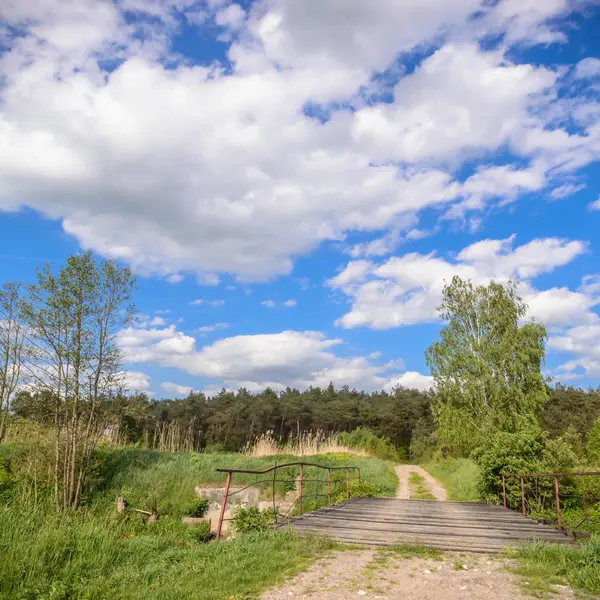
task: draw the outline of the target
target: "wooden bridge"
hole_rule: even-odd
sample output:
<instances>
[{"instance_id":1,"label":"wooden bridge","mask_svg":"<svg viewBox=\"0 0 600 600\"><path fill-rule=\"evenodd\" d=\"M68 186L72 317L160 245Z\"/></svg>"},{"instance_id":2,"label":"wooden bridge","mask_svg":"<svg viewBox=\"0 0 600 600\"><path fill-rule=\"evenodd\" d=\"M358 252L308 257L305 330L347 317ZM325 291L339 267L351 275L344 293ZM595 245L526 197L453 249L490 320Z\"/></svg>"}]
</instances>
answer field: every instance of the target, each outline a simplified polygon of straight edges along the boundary
<instances>
[{"instance_id":1,"label":"wooden bridge","mask_svg":"<svg viewBox=\"0 0 600 600\"><path fill-rule=\"evenodd\" d=\"M373 546L387 546L404 543L417 544L442 550L473 552L498 552L507 547L533 540L540 540L553 543L575 543L572 539L550 526L542 524L502 507L475 503L422 500L407 500L388 498L357 498L332 506L320 509L291 519L288 525L299 531L326 535L340 542Z\"/></svg>"}]
</instances>

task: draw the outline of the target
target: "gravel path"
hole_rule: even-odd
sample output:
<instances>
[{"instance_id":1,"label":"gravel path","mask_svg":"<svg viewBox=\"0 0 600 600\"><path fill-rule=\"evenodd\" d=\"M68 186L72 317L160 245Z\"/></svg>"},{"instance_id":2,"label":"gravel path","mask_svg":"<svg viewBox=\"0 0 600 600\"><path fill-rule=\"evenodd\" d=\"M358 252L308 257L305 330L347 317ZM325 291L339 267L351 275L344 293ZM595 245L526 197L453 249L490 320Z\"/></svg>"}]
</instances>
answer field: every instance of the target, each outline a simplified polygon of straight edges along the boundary
<instances>
[{"instance_id":1,"label":"gravel path","mask_svg":"<svg viewBox=\"0 0 600 600\"><path fill-rule=\"evenodd\" d=\"M510 600L532 598L521 590L529 583L507 572L505 561L484 556L464 555L448 553L439 558L412 558L381 550L361 550L337 552L315 563L310 569L287 582L278 588L267 591L261 596L261 600L280 600L284 598L304 598L312 600L345 600L362 597L375 600ZM555 586L553 599L573 598L573 592L565 586Z\"/></svg>"},{"instance_id":2,"label":"gravel path","mask_svg":"<svg viewBox=\"0 0 600 600\"><path fill-rule=\"evenodd\" d=\"M415 472L423 477L430 492L438 500L447 500L447 493L443 486L424 469L415 465L399 465L394 468L399 479L399 484L396 497L400 499L410 499L409 478L411 473Z\"/></svg>"}]
</instances>

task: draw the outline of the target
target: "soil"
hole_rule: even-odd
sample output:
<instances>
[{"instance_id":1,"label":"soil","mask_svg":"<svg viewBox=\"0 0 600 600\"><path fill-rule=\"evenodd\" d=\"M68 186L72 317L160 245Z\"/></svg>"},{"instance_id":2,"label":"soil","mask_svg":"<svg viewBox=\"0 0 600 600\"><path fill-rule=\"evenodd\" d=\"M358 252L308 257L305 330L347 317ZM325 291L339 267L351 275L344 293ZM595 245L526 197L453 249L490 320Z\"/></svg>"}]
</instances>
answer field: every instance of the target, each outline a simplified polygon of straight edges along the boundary
<instances>
[{"instance_id":1,"label":"soil","mask_svg":"<svg viewBox=\"0 0 600 600\"><path fill-rule=\"evenodd\" d=\"M314 564L311 568L278 588L267 591L261 596L261 600L280 600L284 598L303 598L315 600L344 600L361 597L376 600L509 600L532 597L526 594L528 582L506 571L510 561L483 555L461 555L448 552L439 558L412 558L381 549L336 552ZM572 590L564 586L555 586L553 598L574 598Z\"/></svg>"},{"instance_id":2,"label":"soil","mask_svg":"<svg viewBox=\"0 0 600 600\"><path fill-rule=\"evenodd\" d=\"M426 481L426 485L430 493L438 500L442 501L447 499L447 495L446 491L442 485L426 471L421 467L414 465L399 465L394 468L399 479L399 485L396 497L402 499L410 499L410 490L408 481L411 473L415 472L422 476Z\"/></svg>"}]
</instances>

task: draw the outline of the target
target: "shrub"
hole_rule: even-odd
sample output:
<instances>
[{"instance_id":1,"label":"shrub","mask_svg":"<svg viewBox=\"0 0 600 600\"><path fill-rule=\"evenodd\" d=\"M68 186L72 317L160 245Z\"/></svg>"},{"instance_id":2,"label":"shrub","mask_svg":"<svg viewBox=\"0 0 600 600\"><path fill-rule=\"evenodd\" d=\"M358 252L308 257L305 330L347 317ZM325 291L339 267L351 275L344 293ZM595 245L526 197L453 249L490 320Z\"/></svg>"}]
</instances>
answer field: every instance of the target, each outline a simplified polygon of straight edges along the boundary
<instances>
[{"instance_id":1,"label":"shrub","mask_svg":"<svg viewBox=\"0 0 600 600\"><path fill-rule=\"evenodd\" d=\"M586 451L588 458L592 464L600 465L600 417L598 417L587 435L587 442Z\"/></svg>"},{"instance_id":2,"label":"shrub","mask_svg":"<svg viewBox=\"0 0 600 600\"><path fill-rule=\"evenodd\" d=\"M337 437L338 444L366 452L370 455L383 460L402 461L406 461L406 454L404 448L397 448L391 443L389 439L377 436L374 432L367 428L359 427L351 432L342 432Z\"/></svg>"},{"instance_id":3,"label":"shrub","mask_svg":"<svg viewBox=\"0 0 600 600\"><path fill-rule=\"evenodd\" d=\"M196 497L192 503L190 508L189 515L192 517L200 518L204 517L207 512L209 508L210 503L208 499L203 497Z\"/></svg>"},{"instance_id":4,"label":"shrub","mask_svg":"<svg viewBox=\"0 0 600 600\"><path fill-rule=\"evenodd\" d=\"M271 509L261 510L257 507L238 507L234 512L232 519L233 526L236 532L241 533L261 532L269 529L275 520L275 512Z\"/></svg>"}]
</instances>

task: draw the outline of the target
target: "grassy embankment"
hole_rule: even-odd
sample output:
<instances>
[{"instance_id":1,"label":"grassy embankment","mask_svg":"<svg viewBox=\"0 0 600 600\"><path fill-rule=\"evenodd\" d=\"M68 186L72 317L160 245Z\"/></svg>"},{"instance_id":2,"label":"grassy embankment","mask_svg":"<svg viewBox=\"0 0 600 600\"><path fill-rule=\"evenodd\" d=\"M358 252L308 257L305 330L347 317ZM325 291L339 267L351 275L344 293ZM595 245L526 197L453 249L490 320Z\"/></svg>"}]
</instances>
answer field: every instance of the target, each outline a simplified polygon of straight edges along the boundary
<instances>
[{"instance_id":1,"label":"grassy embankment","mask_svg":"<svg viewBox=\"0 0 600 600\"><path fill-rule=\"evenodd\" d=\"M333 546L326 540L301 538L290 532L272 532L242 536L227 543L199 543L194 529L182 524L179 518L187 513L197 484L222 485L224 476L215 472L217 466L260 469L275 463L272 457L253 458L236 454L170 454L134 449L106 450L100 452L84 505L77 515L56 515L43 488L38 490L38 503L27 501L32 495L13 473L4 479L0 498L0 598L48 600L145 599L182 600L200 597L207 600L229 598L248 598L304 568L310 561ZM360 466L363 482L391 495L396 491L397 479L387 463L377 459L344 455L312 456L311 462L341 466L349 464ZM155 501L161 518L155 524L143 524L137 515L117 517L114 507L115 497L122 493L131 506L148 509ZM0 446L0 457L17 459L23 448ZM252 484L251 476L240 476L236 483ZM295 458L278 456L279 463Z\"/></svg>"},{"instance_id":2,"label":"grassy embankment","mask_svg":"<svg viewBox=\"0 0 600 600\"><path fill-rule=\"evenodd\" d=\"M448 494L448 500L455 501L466 501L477 502L481 499L478 487L479 470L477 466L472 460L465 458L450 458L444 459L433 460L421 466L442 483L446 489Z\"/></svg>"}]
</instances>

